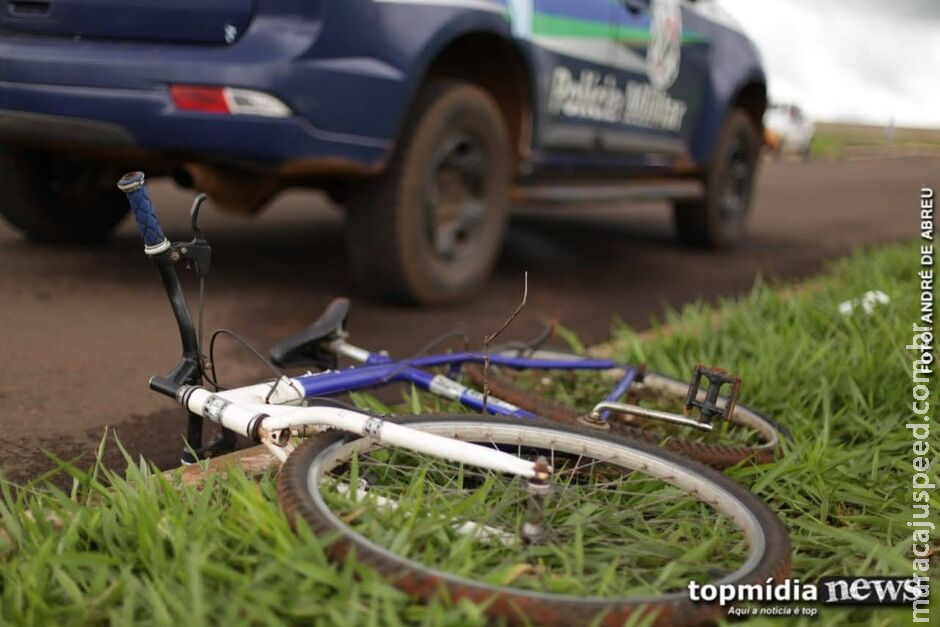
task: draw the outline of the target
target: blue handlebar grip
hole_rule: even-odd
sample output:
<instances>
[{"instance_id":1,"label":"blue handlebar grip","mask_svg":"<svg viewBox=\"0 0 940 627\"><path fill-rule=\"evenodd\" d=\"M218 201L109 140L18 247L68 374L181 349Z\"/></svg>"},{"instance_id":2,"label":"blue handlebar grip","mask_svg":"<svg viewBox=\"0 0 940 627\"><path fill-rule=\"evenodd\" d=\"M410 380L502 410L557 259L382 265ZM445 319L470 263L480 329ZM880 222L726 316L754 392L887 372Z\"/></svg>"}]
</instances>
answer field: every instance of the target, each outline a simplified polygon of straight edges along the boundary
<instances>
[{"instance_id":1,"label":"blue handlebar grip","mask_svg":"<svg viewBox=\"0 0 940 627\"><path fill-rule=\"evenodd\" d=\"M145 184L145 176L143 172L131 172L124 175L117 184L118 188L126 194L145 245L145 252L149 255L158 254L168 249L170 245L163 232L155 212Z\"/></svg>"}]
</instances>

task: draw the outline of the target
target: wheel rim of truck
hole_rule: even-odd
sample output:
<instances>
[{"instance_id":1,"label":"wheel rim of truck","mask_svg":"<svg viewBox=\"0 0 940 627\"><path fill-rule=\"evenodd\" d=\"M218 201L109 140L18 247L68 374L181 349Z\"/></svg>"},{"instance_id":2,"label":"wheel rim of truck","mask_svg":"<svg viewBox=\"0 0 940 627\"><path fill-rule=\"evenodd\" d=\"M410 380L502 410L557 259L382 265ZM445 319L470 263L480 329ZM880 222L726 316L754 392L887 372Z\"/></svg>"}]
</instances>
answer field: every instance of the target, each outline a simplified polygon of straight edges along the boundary
<instances>
[{"instance_id":1,"label":"wheel rim of truck","mask_svg":"<svg viewBox=\"0 0 940 627\"><path fill-rule=\"evenodd\" d=\"M467 133L460 132L450 136L439 148L432 163L426 189L427 235L432 250L444 261L451 262L465 257L471 253L486 210L486 192L487 162L485 150L479 139Z\"/></svg>"},{"instance_id":2,"label":"wheel rim of truck","mask_svg":"<svg viewBox=\"0 0 940 627\"><path fill-rule=\"evenodd\" d=\"M721 214L726 222L733 223L742 219L747 209L752 177L752 170L749 146L746 137L739 133L735 136L729 151L727 166L727 177L725 190L720 203Z\"/></svg>"}]
</instances>

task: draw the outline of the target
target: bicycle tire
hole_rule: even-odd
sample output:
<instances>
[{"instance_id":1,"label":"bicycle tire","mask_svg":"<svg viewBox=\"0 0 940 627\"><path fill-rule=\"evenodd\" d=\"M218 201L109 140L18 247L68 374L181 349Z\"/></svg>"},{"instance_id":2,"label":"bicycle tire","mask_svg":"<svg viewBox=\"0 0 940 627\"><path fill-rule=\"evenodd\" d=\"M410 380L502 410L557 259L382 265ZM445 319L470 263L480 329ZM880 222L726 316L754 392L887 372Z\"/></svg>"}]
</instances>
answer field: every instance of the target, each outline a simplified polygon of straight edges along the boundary
<instances>
[{"instance_id":1,"label":"bicycle tire","mask_svg":"<svg viewBox=\"0 0 940 627\"><path fill-rule=\"evenodd\" d=\"M618 626L629 620L642 620L657 625L694 625L713 621L724 609L712 604L693 603L685 591L669 592L656 597L624 598L579 597L542 591L531 591L486 583L444 571L415 562L373 542L353 529L328 506L319 486L336 485L323 477L332 469L350 466L346 460L360 457L360 452L380 446L373 440L342 432L327 432L307 441L288 458L281 471L278 484L279 501L293 525L302 520L327 543L330 556L338 562L354 556L410 595L426 600L444 591L449 600L466 599L482 605L488 617L516 623L547 625L597 624ZM764 583L770 578L777 582L789 572L790 544L786 529L775 513L752 493L723 474L697 462L644 443L546 421L484 415L460 416L424 416L395 418L397 423L470 441L485 441L530 447L558 446L559 455L568 448L590 452L598 459L615 459L617 464L630 470L622 477L651 476L671 489L678 487L701 506L706 504L726 515L747 540L748 557L744 565L715 583ZM620 486L618 481L609 481L604 486Z\"/></svg>"},{"instance_id":2,"label":"bicycle tire","mask_svg":"<svg viewBox=\"0 0 940 627\"><path fill-rule=\"evenodd\" d=\"M777 460L781 452L780 441L791 439L789 431L782 425L768 416L743 404L737 404L732 415L732 422L748 426L761 435L763 441L760 445L750 446L703 442L677 437L664 440L655 434L615 419L607 421L611 432L621 436L654 444L719 469L732 467L744 462L763 465ZM564 424L586 426L583 419L585 412L553 400L520 386L491 368L488 387L492 395L545 418ZM660 388L674 396L677 402L684 402L688 383L669 376L647 371L644 375L644 385L651 389ZM559 359L565 356L583 360L582 356L554 351L536 351L526 357ZM483 387L483 370L473 365L465 365L464 371L475 385Z\"/></svg>"}]
</instances>

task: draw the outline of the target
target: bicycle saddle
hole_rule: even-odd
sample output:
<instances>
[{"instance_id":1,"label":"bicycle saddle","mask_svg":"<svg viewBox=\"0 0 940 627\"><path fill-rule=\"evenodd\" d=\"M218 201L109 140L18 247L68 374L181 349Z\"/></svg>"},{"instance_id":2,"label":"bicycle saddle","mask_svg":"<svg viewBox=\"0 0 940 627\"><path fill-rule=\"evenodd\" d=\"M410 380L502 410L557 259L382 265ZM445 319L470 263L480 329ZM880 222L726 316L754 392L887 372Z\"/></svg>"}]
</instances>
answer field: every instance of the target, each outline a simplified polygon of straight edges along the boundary
<instances>
[{"instance_id":1,"label":"bicycle saddle","mask_svg":"<svg viewBox=\"0 0 940 627\"><path fill-rule=\"evenodd\" d=\"M333 299L317 320L302 330L286 338L271 349L270 354L273 363L281 367L315 366L324 369L335 369L338 365L338 358L328 347L330 343L345 336L344 329L350 306L349 300L345 298Z\"/></svg>"}]
</instances>

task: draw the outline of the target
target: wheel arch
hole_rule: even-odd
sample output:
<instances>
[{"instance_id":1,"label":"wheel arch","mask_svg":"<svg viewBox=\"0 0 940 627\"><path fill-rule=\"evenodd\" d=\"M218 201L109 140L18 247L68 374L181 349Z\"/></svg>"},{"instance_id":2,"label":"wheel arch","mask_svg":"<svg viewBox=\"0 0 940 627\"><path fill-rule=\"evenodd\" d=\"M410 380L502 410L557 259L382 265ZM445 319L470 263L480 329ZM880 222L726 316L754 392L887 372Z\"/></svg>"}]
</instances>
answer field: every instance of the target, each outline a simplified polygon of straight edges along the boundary
<instances>
[{"instance_id":1,"label":"wheel arch","mask_svg":"<svg viewBox=\"0 0 940 627\"><path fill-rule=\"evenodd\" d=\"M762 80L751 80L740 87L732 98L728 110L739 109L745 112L763 137L764 124L763 120L768 104L767 90L766 83Z\"/></svg>"},{"instance_id":2,"label":"wheel arch","mask_svg":"<svg viewBox=\"0 0 940 627\"><path fill-rule=\"evenodd\" d=\"M420 89L430 81L437 79L445 79L465 81L483 89L494 99L506 122L514 150L515 167L528 158L532 142L534 107L530 66L519 47L509 34L489 29L470 29L452 35L427 52L421 70L415 73L405 118L410 115ZM405 120L398 127L403 127Z\"/></svg>"},{"instance_id":3,"label":"wheel arch","mask_svg":"<svg viewBox=\"0 0 940 627\"><path fill-rule=\"evenodd\" d=\"M767 79L761 56L755 45L743 34L719 25L709 25L712 43L707 72L707 84L702 113L696 130L691 139L691 150L694 162L707 167L724 122L732 111L739 106L744 110L759 130L763 129L763 115L767 105Z\"/></svg>"}]
</instances>

